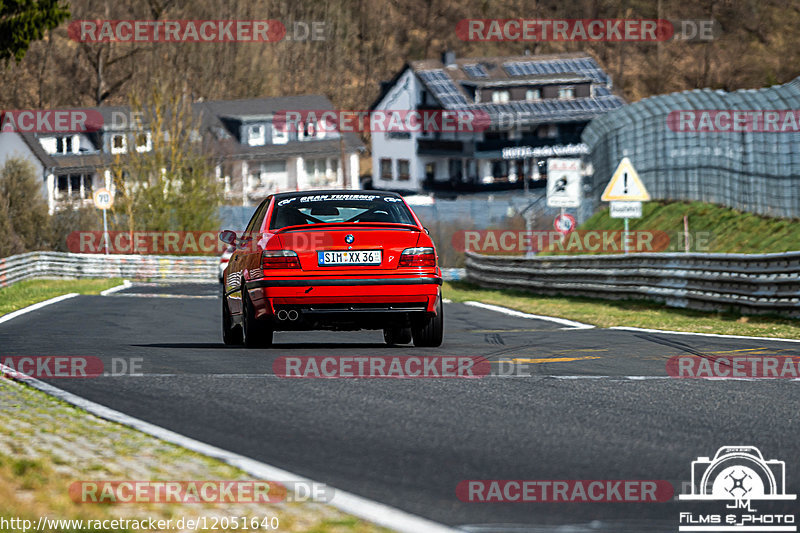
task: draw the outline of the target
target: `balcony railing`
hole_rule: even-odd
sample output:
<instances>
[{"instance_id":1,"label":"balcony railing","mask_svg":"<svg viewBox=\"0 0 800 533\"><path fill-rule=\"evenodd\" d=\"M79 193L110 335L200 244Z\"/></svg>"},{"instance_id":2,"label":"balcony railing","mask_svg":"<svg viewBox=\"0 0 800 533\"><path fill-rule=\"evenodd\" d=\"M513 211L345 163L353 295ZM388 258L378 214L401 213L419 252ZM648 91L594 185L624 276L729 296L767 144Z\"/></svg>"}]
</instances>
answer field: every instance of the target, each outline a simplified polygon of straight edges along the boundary
<instances>
[{"instance_id":1,"label":"balcony railing","mask_svg":"<svg viewBox=\"0 0 800 533\"><path fill-rule=\"evenodd\" d=\"M448 140L434 140L418 139L417 150L419 154L427 154L431 155L442 154L455 154L462 155L464 152L464 141Z\"/></svg>"},{"instance_id":2,"label":"balcony railing","mask_svg":"<svg viewBox=\"0 0 800 533\"><path fill-rule=\"evenodd\" d=\"M529 146L538 147L558 145L576 144L581 142L580 135L561 135L554 138L524 137L520 139L513 140L505 139L493 139L477 142L475 145L475 151L479 152L500 151L505 148L521 146Z\"/></svg>"}]
</instances>

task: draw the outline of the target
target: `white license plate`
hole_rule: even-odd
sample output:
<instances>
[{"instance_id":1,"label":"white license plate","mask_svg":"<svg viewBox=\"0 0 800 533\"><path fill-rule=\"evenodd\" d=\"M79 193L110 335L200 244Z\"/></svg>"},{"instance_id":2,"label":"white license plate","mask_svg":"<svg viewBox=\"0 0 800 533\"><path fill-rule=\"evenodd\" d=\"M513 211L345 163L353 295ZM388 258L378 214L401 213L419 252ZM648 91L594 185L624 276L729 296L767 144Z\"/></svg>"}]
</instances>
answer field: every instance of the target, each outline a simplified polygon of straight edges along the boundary
<instances>
[{"instance_id":1,"label":"white license plate","mask_svg":"<svg viewBox=\"0 0 800 533\"><path fill-rule=\"evenodd\" d=\"M354 265L381 265L382 253L380 250L349 250L345 251L318 251L318 265L323 266Z\"/></svg>"}]
</instances>

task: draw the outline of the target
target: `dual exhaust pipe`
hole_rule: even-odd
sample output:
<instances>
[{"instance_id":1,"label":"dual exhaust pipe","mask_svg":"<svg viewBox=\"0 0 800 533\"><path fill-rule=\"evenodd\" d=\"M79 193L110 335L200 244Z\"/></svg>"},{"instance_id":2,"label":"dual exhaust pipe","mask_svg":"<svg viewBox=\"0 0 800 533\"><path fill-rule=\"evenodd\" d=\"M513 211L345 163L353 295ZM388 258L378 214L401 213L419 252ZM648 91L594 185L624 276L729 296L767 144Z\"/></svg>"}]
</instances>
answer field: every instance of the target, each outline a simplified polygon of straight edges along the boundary
<instances>
[{"instance_id":1,"label":"dual exhaust pipe","mask_svg":"<svg viewBox=\"0 0 800 533\"><path fill-rule=\"evenodd\" d=\"M282 309L276 312L276 316L278 320L283 321L289 320L290 321L297 321L300 317L300 313L296 310L293 309L289 310Z\"/></svg>"}]
</instances>

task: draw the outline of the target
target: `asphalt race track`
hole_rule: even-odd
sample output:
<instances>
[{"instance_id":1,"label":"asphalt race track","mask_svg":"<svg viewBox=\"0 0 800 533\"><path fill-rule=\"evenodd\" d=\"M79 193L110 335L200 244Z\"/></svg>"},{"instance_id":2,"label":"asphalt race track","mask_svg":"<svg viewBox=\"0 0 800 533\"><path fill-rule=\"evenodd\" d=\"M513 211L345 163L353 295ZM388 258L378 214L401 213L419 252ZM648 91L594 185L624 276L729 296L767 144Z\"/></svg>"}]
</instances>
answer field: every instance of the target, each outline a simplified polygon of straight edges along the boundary
<instances>
[{"instance_id":1,"label":"asphalt race track","mask_svg":"<svg viewBox=\"0 0 800 533\"><path fill-rule=\"evenodd\" d=\"M134 285L109 296L78 296L0 324L2 356L41 355L98 356L110 368L112 358L141 358L141 376L48 380L54 385L98 403L208 443L432 520L474 531L677 531L679 512L703 509L698 502L628 503L465 503L455 497L458 482L471 479L590 480L669 480L677 489L690 480L691 462L726 445L755 445L769 458L785 460L787 493L800 493L800 380L698 380L669 378L664 365L671 355L737 353L800 355L799 343L592 329L566 329L559 323L511 316L463 304L445 304L445 342L441 348L387 347L380 332L310 333L277 333L274 348L255 351L221 344L218 285ZM272 375L272 362L281 355L463 355L488 357L493 368L526 362L528 370L517 375L466 379L284 379ZM797 501L764 503L758 508L797 512ZM575 528L554 527L573 523Z\"/></svg>"}]
</instances>

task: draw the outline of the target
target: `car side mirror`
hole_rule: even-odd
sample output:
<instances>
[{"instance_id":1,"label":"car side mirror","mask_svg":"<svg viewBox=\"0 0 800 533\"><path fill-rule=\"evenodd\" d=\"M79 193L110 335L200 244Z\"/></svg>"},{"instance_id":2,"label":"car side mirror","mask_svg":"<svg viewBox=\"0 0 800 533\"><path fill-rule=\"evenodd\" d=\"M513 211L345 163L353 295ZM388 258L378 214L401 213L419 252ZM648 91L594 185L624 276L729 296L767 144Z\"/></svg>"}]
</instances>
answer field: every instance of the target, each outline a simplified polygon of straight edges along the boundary
<instances>
[{"instance_id":1,"label":"car side mirror","mask_svg":"<svg viewBox=\"0 0 800 533\"><path fill-rule=\"evenodd\" d=\"M423 227L423 228L427 235L430 235L430 232L428 228L427 227Z\"/></svg>"},{"instance_id":2,"label":"car side mirror","mask_svg":"<svg viewBox=\"0 0 800 533\"><path fill-rule=\"evenodd\" d=\"M236 232L229 230L224 230L219 234L219 239L223 242L229 245L235 245L237 239Z\"/></svg>"}]
</instances>

